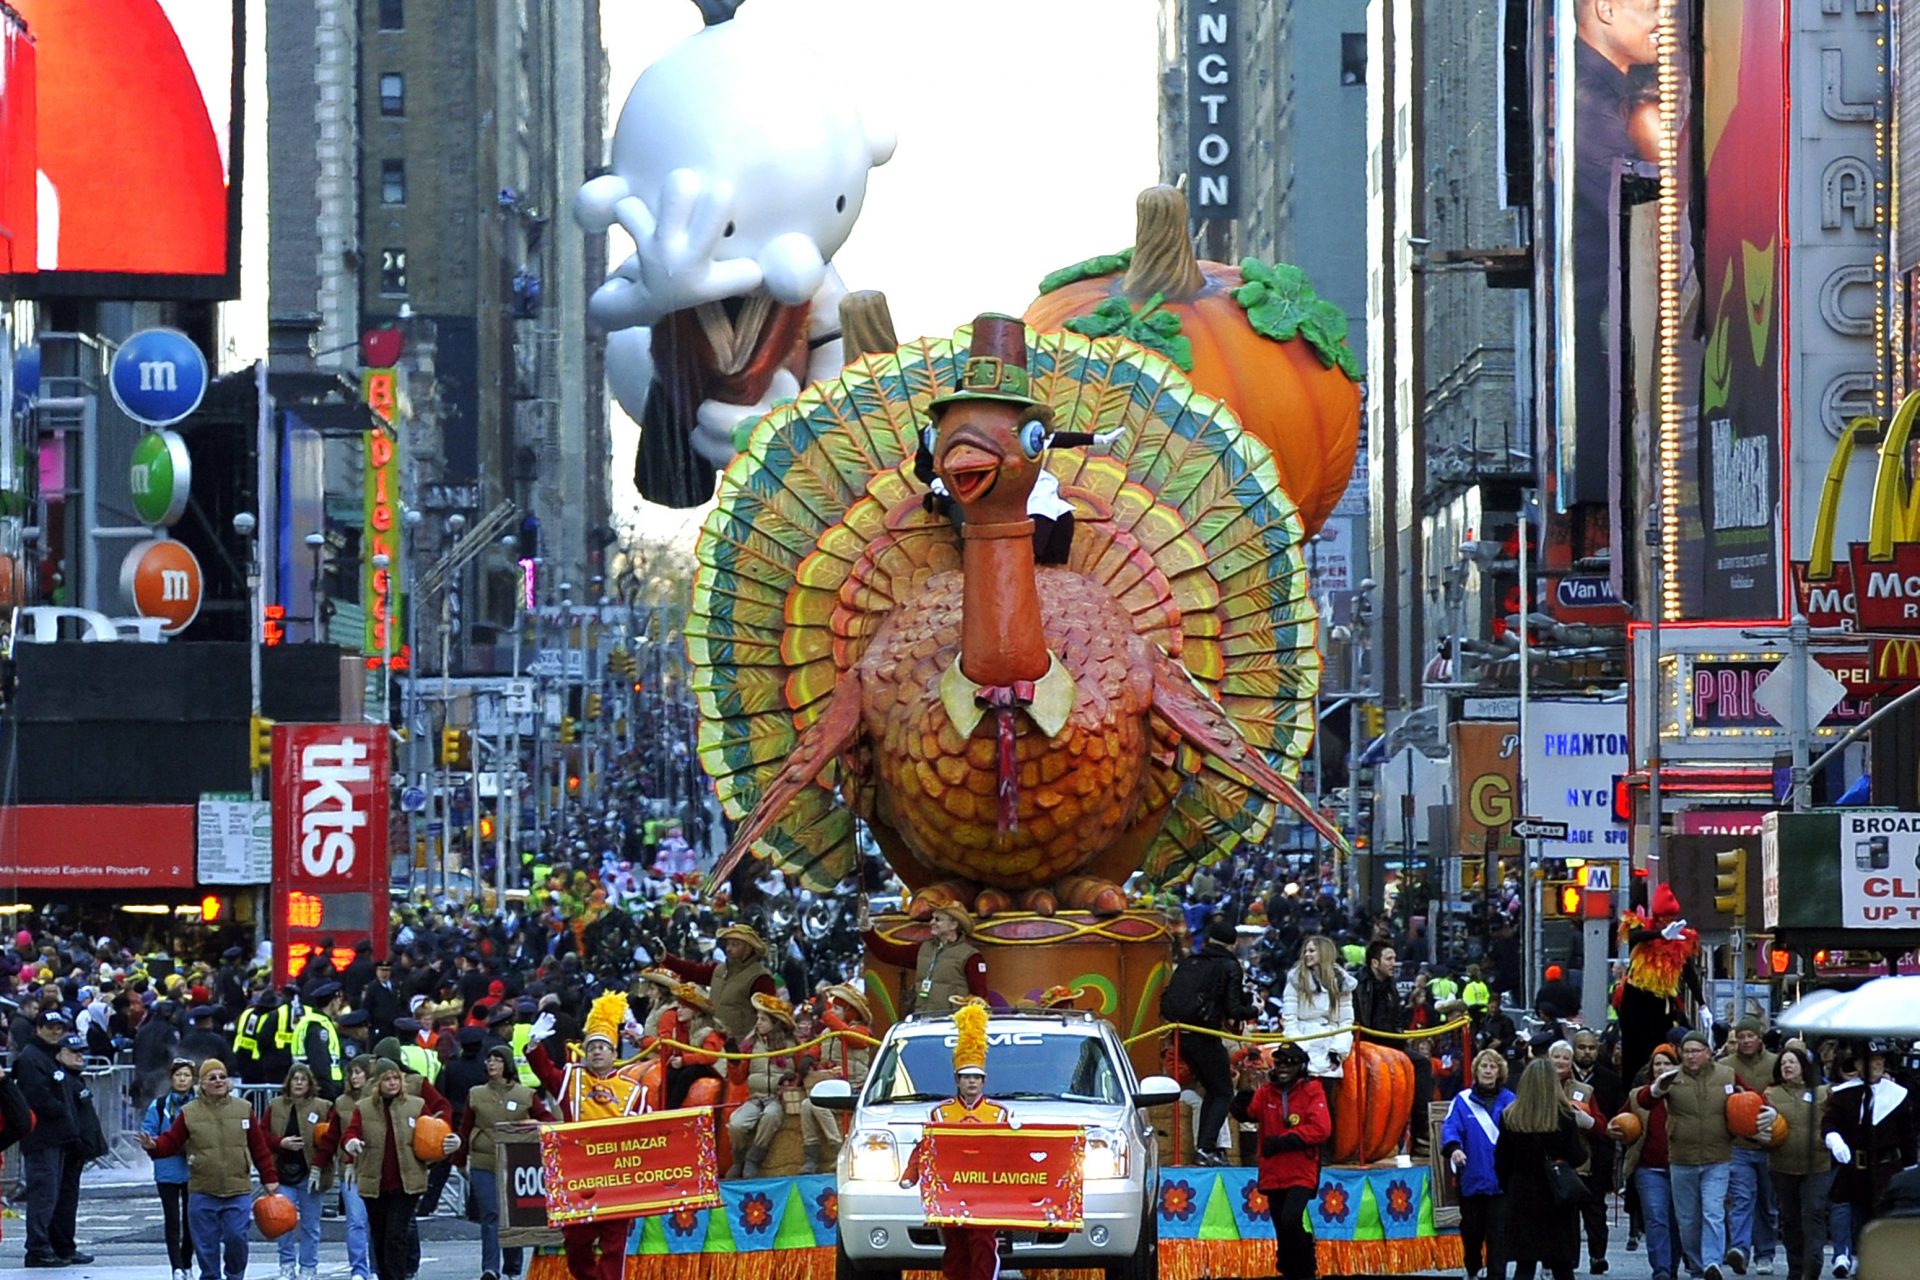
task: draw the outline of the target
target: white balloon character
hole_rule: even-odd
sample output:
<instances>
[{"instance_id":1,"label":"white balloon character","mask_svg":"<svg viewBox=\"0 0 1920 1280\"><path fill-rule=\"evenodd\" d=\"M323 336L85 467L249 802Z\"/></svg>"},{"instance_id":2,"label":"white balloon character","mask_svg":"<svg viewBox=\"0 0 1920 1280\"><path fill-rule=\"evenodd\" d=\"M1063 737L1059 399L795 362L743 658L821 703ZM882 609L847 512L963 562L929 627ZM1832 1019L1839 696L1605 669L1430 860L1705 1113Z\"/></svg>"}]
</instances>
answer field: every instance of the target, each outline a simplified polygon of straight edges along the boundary
<instances>
[{"instance_id":1,"label":"white balloon character","mask_svg":"<svg viewBox=\"0 0 1920 1280\"><path fill-rule=\"evenodd\" d=\"M574 199L575 220L590 231L622 227L636 247L594 294L589 314L607 330L608 383L619 402L643 427L635 480L644 497L673 506L696 506L711 496L714 471L733 459L735 427L841 365L838 308L845 289L830 263L860 215L870 170L891 158L895 139L867 121L828 53L796 46L792 26L732 14L740 0L697 0L710 25L667 52L638 78L622 110L613 139L611 171L584 183Z\"/></svg>"}]
</instances>

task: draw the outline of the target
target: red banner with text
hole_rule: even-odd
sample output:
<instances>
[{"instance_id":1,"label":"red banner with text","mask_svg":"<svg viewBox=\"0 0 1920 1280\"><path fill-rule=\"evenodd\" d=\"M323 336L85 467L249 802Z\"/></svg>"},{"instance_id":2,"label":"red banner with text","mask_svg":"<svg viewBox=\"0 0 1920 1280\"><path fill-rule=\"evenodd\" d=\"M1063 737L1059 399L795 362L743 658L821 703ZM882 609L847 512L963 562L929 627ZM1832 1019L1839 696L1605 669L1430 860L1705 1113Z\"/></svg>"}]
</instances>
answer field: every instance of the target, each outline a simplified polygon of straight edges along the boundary
<instances>
[{"instance_id":1,"label":"red banner with text","mask_svg":"<svg viewBox=\"0 0 1920 1280\"><path fill-rule=\"evenodd\" d=\"M1043 1230L1077 1230L1081 1228L1085 1131L1078 1128L1058 1128L928 1125L922 1134L920 1193L928 1226L972 1226Z\"/></svg>"},{"instance_id":2,"label":"red banner with text","mask_svg":"<svg viewBox=\"0 0 1920 1280\"><path fill-rule=\"evenodd\" d=\"M652 1216L683 1209L709 1209L720 1203L712 1110L689 1108L611 1119L541 1126L541 1150L549 1224L555 1227L604 1219Z\"/></svg>"},{"instance_id":3,"label":"red banner with text","mask_svg":"<svg viewBox=\"0 0 1920 1280\"><path fill-rule=\"evenodd\" d=\"M386 956L388 945L388 739L385 725L351 724L278 724L273 728L272 779L274 858L272 927L276 984L296 979L324 941L330 938L334 963L343 970L353 961L355 944L366 939L378 959Z\"/></svg>"}]
</instances>

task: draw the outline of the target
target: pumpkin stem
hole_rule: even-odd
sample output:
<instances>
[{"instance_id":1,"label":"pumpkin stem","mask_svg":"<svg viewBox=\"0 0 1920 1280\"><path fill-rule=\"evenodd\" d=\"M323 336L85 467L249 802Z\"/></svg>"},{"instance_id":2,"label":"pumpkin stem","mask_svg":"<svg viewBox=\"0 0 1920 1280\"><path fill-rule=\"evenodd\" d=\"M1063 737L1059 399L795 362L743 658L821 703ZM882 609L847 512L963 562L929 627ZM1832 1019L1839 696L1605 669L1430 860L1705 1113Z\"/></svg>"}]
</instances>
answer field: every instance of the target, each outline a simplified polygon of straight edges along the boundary
<instances>
[{"instance_id":1,"label":"pumpkin stem","mask_svg":"<svg viewBox=\"0 0 1920 1280\"><path fill-rule=\"evenodd\" d=\"M850 364L867 355L896 350L899 345L886 296L882 291L863 290L847 294L840 303L840 320L843 333L843 359Z\"/></svg>"},{"instance_id":2,"label":"pumpkin stem","mask_svg":"<svg viewBox=\"0 0 1920 1280\"><path fill-rule=\"evenodd\" d=\"M1187 204L1183 193L1173 186L1159 185L1146 189L1138 196L1135 251L1122 285L1127 298L1137 304L1157 293L1172 301L1185 301L1201 293L1206 283L1188 234Z\"/></svg>"}]
</instances>

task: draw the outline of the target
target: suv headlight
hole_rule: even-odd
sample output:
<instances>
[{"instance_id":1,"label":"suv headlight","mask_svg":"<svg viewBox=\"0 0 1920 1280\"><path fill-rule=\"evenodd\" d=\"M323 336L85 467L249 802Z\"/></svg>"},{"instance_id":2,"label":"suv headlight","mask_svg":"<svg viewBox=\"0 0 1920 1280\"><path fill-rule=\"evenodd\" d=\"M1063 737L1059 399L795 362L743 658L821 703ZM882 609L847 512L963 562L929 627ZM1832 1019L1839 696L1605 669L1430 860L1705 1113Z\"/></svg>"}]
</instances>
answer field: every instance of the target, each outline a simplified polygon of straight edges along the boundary
<instances>
[{"instance_id":1,"label":"suv headlight","mask_svg":"<svg viewBox=\"0 0 1920 1280\"><path fill-rule=\"evenodd\" d=\"M850 1179L854 1181L897 1183L901 1173L898 1146L892 1133L885 1129L868 1129L855 1132L848 1141Z\"/></svg>"},{"instance_id":2,"label":"suv headlight","mask_svg":"<svg viewBox=\"0 0 1920 1280\"><path fill-rule=\"evenodd\" d=\"M1127 1178L1130 1173L1130 1148L1123 1133L1113 1130L1096 1128L1088 1130L1083 1162L1083 1178L1087 1180L1110 1180Z\"/></svg>"}]
</instances>

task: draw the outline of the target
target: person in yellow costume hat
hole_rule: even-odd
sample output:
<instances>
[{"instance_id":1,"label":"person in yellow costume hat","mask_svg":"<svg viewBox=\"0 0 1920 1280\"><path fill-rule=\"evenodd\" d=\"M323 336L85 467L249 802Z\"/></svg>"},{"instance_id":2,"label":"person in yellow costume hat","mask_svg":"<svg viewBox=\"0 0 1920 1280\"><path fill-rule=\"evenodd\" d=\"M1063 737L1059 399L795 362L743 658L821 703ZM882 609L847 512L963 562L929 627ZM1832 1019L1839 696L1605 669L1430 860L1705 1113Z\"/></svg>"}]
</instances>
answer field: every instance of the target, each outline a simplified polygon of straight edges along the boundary
<instances>
[{"instance_id":1,"label":"person in yellow costume hat","mask_svg":"<svg viewBox=\"0 0 1920 1280\"><path fill-rule=\"evenodd\" d=\"M1013 1122L1010 1109L985 1097L988 1006L976 997L954 997L958 1007L954 1015L957 1034L953 1056L956 1085L954 1098L933 1107L928 1123L945 1126L973 1124L999 1127ZM999 1273L997 1232L991 1227L948 1227L941 1228L944 1251L942 1273L945 1280L995 1280ZM917 1184L921 1174L923 1146L916 1144L901 1178L903 1187Z\"/></svg>"},{"instance_id":2,"label":"person in yellow costume hat","mask_svg":"<svg viewBox=\"0 0 1920 1280\"><path fill-rule=\"evenodd\" d=\"M555 1029L554 1015L544 1012L533 1024L532 1045L526 1058L543 1088L555 1098L563 1120L573 1122L641 1114L652 1110L645 1085L618 1073L617 1054L623 1031L631 1016L625 994L610 992L595 999L585 1021L580 1061L557 1065L545 1046ZM568 1270L574 1280L619 1280L623 1274L627 1239L631 1223L627 1218L613 1218L562 1227Z\"/></svg>"}]
</instances>

